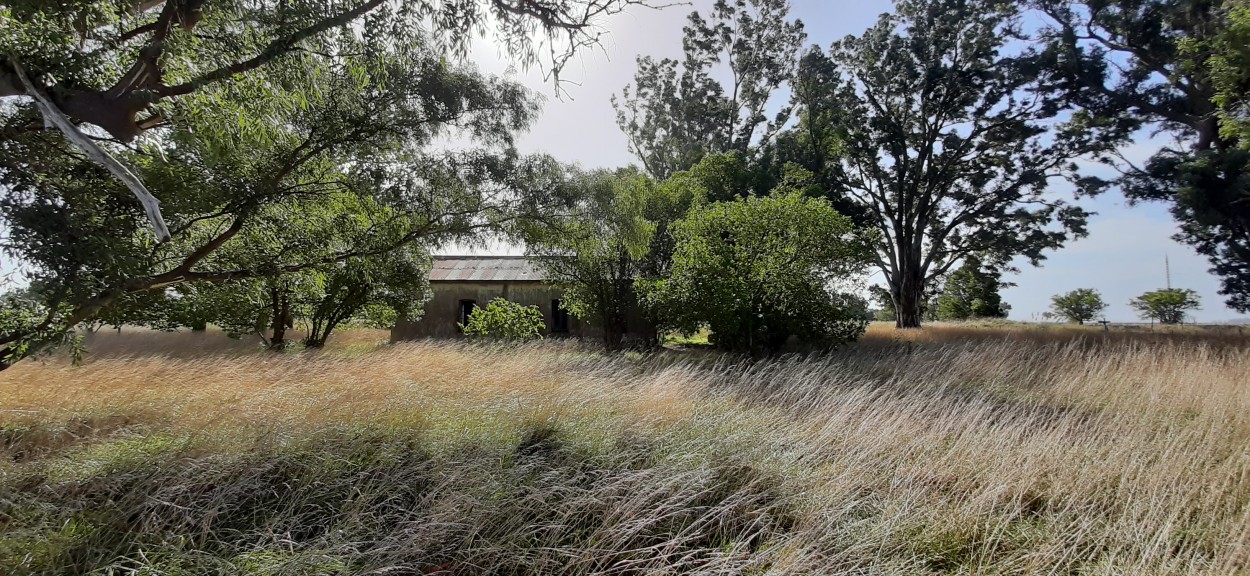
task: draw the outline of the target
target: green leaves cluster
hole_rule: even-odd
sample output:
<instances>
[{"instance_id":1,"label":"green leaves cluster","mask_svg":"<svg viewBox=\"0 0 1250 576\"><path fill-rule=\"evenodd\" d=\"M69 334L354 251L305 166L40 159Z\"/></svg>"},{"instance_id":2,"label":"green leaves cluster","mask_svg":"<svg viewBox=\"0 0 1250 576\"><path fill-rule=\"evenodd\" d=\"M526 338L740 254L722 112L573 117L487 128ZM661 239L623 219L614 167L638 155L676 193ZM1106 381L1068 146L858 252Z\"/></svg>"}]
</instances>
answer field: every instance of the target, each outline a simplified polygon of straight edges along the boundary
<instances>
[{"instance_id":1,"label":"green leaves cluster","mask_svg":"<svg viewBox=\"0 0 1250 576\"><path fill-rule=\"evenodd\" d=\"M967 320L981 318L1006 318L1011 307L1003 301L999 292L1002 282L998 273L984 269L979 259L971 257L966 259L962 266L947 276L942 292L935 300L936 316L938 320Z\"/></svg>"},{"instance_id":2,"label":"green leaves cluster","mask_svg":"<svg viewBox=\"0 0 1250 576\"><path fill-rule=\"evenodd\" d=\"M1118 147L1132 146L1142 130L1162 130L1176 143L1164 146L1142 165L1133 165L1115 153L1102 158L1121 169L1123 175L1114 181L1131 200L1167 202L1181 229L1176 238L1192 245L1212 263L1212 271L1223 279L1222 291L1230 307L1244 312L1250 310L1250 166L1246 94L1250 92L1250 9L1243 0L1146 0L1082 1L1036 0L1032 3L1050 22L1040 33L1039 40L1046 62L1048 96L1079 108L1092 124L1106 127Z\"/></svg>"},{"instance_id":3,"label":"green leaves cluster","mask_svg":"<svg viewBox=\"0 0 1250 576\"><path fill-rule=\"evenodd\" d=\"M470 314L467 325L459 325L467 337L507 342L521 342L542 339L546 329L546 325L541 312L536 306L525 306L496 297L485 307L478 307Z\"/></svg>"},{"instance_id":4,"label":"green leaves cluster","mask_svg":"<svg viewBox=\"0 0 1250 576\"><path fill-rule=\"evenodd\" d=\"M1053 296L1051 308L1053 313L1071 322L1083 324L1097 318L1108 306L1097 290L1089 288L1081 288L1066 293Z\"/></svg>"},{"instance_id":5,"label":"green leaves cluster","mask_svg":"<svg viewBox=\"0 0 1250 576\"><path fill-rule=\"evenodd\" d=\"M684 29L683 60L640 57L634 83L626 86L619 98L612 98L619 125L628 137L629 146L651 176L661 180L695 166L707 154L734 152L753 157L760 153L789 118L790 108L786 105L770 120L766 111L775 94L792 76L796 56L806 37L801 22L789 20L787 0L716 0L706 15L692 12ZM727 67L734 81L728 88L715 78L717 67Z\"/></svg>"},{"instance_id":6,"label":"green leaves cluster","mask_svg":"<svg viewBox=\"0 0 1250 576\"><path fill-rule=\"evenodd\" d=\"M8 232L6 248L25 263L31 290L49 314L0 334L0 359L11 361L85 322L142 323L159 326L219 324L241 333L266 332L276 341L294 318L310 319L309 345L319 345L341 321L400 314L393 302L405 299L408 309L423 302L424 260L431 245L476 239L480 232L504 233L517 221L545 212L553 161L543 156L521 157L513 147L514 133L528 125L538 111L537 99L519 84L449 63L431 39L405 27L403 13L365 10L390 35L357 29L334 18L370 4L344 1L294 16L284 10L311 10L308 4L208 5L194 29L205 35L220 26L229 29L200 47L182 28L171 29L160 62L167 84L184 72L190 83L202 73L212 77L178 98L176 109L160 98L140 112L163 115L131 143L103 142L108 151L132 168L160 198L173 238L158 245L147 230L145 214L125 187L53 132L25 104L3 108L0 147L0 216ZM97 89L106 77L74 76L80 61L48 62L50 68L31 71L42 78L56 78L65 99ZM145 30L192 16L170 12L193 3L153 3L158 13L112 14L106 27L135 25ZM320 22L330 26L298 44L265 52L283 34ZM218 79L210 70L256 49L264 61ZM110 47L92 55L124 66L132 51ZM454 151L433 150L430 144L447 137L464 138L469 145ZM11 8L24 14L54 9L41 3ZM56 12L54 26L70 26L72 18Z\"/></svg>"},{"instance_id":7,"label":"green leaves cluster","mask_svg":"<svg viewBox=\"0 0 1250 576\"><path fill-rule=\"evenodd\" d=\"M604 345L610 349L619 347L626 331L652 333L653 344L658 341L654 319L648 318L648 326L636 325L643 319L636 312L639 305L634 282L640 278L657 277L667 273L675 243L670 227L693 207L704 203L706 194L701 184L684 174L661 183L632 171L571 173L566 184L574 201L559 214L559 220L531 230L527 243L528 254L555 286L563 289L562 304L566 310L603 330Z\"/></svg>"},{"instance_id":8,"label":"green leaves cluster","mask_svg":"<svg viewBox=\"0 0 1250 576\"><path fill-rule=\"evenodd\" d=\"M792 336L807 344L834 344L855 340L867 326L866 302L856 296L834 290L863 273L870 249L848 218L837 213L825 200L805 197L796 187L797 182L777 189L770 196L715 203L696 210L673 227L677 242L670 274L665 278L640 282L640 290L647 305L664 311L665 327L689 333L704 325L711 328L716 346L732 350L769 351L780 349Z\"/></svg>"},{"instance_id":9,"label":"green leaves cluster","mask_svg":"<svg viewBox=\"0 0 1250 576\"><path fill-rule=\"evenodd\" d=\"M1188 311L1200 309L1200 301L1196 292L1188 289L1168 288L1147 292L1130 301L1130 306L1137 311L1140 317L1168 325L1183 324Z\"/></svg>"},{"instance_id":10,"label":"green leaves cluster","mask_svg":"<svg viewBox=\"0 0 1250 576\"><path fill-rule=\"evenodd\" d=\"M918 327L928 288L968 256L979 256L990 270L1003 271L1019 255L1035 263L1069 238L1083 234L1087 212L1046 192L1051 179L1068 178L1083 192L1097 192L1098 186L1078 174L1074 160L1106 149L1112 137L1070 105L1039 95L1045 81L1045 59L1027 48L1020 3L1001 0L897 0L894 11L864 33L800 53L801 29L781 2L718 2L711 12L717 35L708 36L703 15L692 14L685 38L686 58L681 64L640 59L635 85L618 100L618 121L643 165L655 176L666 177L717 151L735 151L738 160L709 196L716 200L767 194L784 180L788 165L810 172L808 195L826 198L836 210L877 231L873 264L885 274L899 327ZM744 85L752 103L789 87L791 99L774 121L755 114L743 123L722 112L721 102ZM773 56L755 66L738 67L755 59L717 56L739 41L772 48ZM701 72L728 63L734 83L722 85ZM723 133L725 126L751 129L736 135ZM798 125L783 127L793 112Z\"/></svg>"}]
</instances>

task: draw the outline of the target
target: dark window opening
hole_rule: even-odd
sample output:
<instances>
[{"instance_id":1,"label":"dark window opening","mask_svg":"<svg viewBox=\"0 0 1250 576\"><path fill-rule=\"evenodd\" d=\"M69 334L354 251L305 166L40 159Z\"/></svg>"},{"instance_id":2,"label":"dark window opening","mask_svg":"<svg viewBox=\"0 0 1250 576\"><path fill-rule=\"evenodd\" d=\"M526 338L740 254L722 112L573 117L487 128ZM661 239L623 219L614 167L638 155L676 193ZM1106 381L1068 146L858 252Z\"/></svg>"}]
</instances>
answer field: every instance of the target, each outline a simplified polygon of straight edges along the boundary
<instances>
[{"instance_id":1,"label":"dark window opening","mask_svg":"<svg viewBox=\"0 0 1250 576\"><path fill-rule=\"evenodd\" d=\"M459 322L461 325L468 326L470 316L477 307L475 300L459 300Z\"/></svg>"},{"instance_id":2,"label":"dark window opening","mask_svg":"<svg viewBox=\"0 0 1250 576\"><path fill-rule=\"evenodd\" d=\"M567 311L562 306L562 300L556 299L552 301L552 332L569 332L569 316Z\"/></svg>"}]
</instances>

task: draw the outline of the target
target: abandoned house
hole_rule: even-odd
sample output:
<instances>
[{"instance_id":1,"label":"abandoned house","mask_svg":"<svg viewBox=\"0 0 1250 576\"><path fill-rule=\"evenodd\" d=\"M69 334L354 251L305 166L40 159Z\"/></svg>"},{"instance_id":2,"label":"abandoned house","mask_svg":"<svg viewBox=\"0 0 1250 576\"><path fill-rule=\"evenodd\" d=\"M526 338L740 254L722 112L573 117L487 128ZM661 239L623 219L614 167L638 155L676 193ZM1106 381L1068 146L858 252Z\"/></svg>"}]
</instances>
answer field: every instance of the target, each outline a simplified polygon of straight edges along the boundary
<instances>
[{"instance_id":1,"label":"abandoned house","mask_svg":"<svg viewBox=\"0 0 1250 576\"><path fill-rule=\"evenodd\" d=\"M571 315L560 306L561 291L543 281L542 274L531 262L520 256L434 256L429 279L433 297L425 303L423 316L415 321L400 321L392 330L392 340L434 337L461 337L459 325L467 323L468 317L477 306L486 306L492 299L501 298L526 306L536 306L542 313L549 336L564 335L597 338L602 334L593 327Z\"/></svg>"}]
</instances>

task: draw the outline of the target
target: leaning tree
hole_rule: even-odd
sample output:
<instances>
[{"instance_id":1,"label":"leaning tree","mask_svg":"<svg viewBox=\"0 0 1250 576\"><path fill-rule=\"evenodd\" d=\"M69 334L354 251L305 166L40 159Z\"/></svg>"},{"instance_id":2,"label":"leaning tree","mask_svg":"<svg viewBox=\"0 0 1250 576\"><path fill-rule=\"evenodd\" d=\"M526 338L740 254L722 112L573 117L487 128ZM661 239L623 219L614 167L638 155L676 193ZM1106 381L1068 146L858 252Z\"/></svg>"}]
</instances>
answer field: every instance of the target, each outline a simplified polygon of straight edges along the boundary
<instances>
[{"instance_id":1,"label":"leaning tree","mask_svg":"<svg viewBox=\"0 0 1250 576\"><path fill-rule=\"evenodd\" d=\"M806 56L804 70L822 74L819 79L796 78L796 101L805 138L822 138L833 177L880 235L875 263L884 273L897 314L897 327L919 327L926 286L970 255L980 255L987 268L1002 269L1017 255L1038 262L1046 250L1060 246L1070 235L1083 233L1087 212L1058 198L1047 189L1052 178L1076 176L1072 160L1102 145L1103 132L1038 91L1039 69L1033 54L1019 49L1020 15L1016 3L996 0L899 0L894 14L886 14L867 32L834 43L826 56L815 49Z\"/></svg>"}]
</instances>

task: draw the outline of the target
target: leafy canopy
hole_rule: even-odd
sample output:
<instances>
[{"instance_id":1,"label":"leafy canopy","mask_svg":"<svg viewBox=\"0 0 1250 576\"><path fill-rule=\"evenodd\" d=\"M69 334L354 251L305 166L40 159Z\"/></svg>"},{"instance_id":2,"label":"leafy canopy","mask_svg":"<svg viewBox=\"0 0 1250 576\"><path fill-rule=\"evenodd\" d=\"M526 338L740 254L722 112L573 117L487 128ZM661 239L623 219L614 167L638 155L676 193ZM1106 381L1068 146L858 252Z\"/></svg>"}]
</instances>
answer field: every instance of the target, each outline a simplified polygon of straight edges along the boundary
<instances>
[{"instance_id":1,"label":"leafy canopy","mask_svg":"<svg viewBox=\"0 0 1250 576\"><path fill-rule=\"evenodd\" d=\"M787 0L716 0L707 16L692 11L683 30L683 61L639 57L634 84L625 86L619 98L612 97L618 124L627 136L630 149L654 178L662 179L695 166L706 154L735 152L754 158L789 118L790 110L786 105L771 120L767 114L768 104L793 74L794 59L806 36L801 22L788 19L789 6ZM728 87L713 77L715 68L726 66L733 81Z\"/></svg>"},{"instance_id":2,"label":"leafy canopy","mask_svg":"<svg viewBox=\"0 0 1250 576\"><path fill-rule=\"evenodd\" d=\"M978 318L1006 318L1011 307L1003 302L999 290L1002 284L999 274L984 269L979 259L971 257L966 259L963 265L948 276L942 292L936 299L936 315L938 320L968 320Z\"/></svg>"},{"instance_id":3,"label":"leafy canopy","mask_svg":"<svg viewBox=\"0 0 1250 576\"><path fill-rule=\"evenodd\" d=\"M1059 247L1070 236L1083 234L1086 212L1047 193L1049 180L1063 176L1079 183L1072 160L1098 148L1103 141L1097 128L1037 91L1041 74L1036 59L1021 49L1020 9L1016 3L996 0L899 0L894 13L881 16L877 24L864 33L834 43L826 56L817 49L806 54L794 92L801 136L833 152L822 156L829 179L839 184L878 234L874 264L884 272L902 327L918 327L925 288L969 255L980 255L988 268L1002 269L1017 255L1038 262L1045 250Z\"/></svg>"},{"instance_id":4,"label":"leafy canopy","mask_svg":"<svg viewBox=\"0 0 1250 576\"><path fill-rule=\"evenodd\" d=\"M1070 322L1083 324L1097 318L1108 306L1097 290L1089 288L1081 288L1062 294L1055 295L1051 299L1051 308L1054 313Z\"/></svg>"},{"instance_id":5,"label":"leafy canopy","mask_svg":"<svg viewBox=\"0 0 1250 576\"><path fill-rule=\"evenodd\" d=\"M562 305L572 314L603 330L604 344L609 348L619 347L626 331L631 313L639 307L634 284L640 276L663 274L668 267L672 243L668 225L685 214L691 205L702 200L701 188L679 178L660 184L642 174L624 170L616 173L601 171L588 173L572 172L569 185L576 190L569 196L576 199L548 225L537 229L527 240L527 253L543 271L549 282L563 290ZM635 326L638 332L652 327Z\"/></svg>"},{"instance_id":6,"label":"leafy canopy","mask_svg":"<svg viewBox=\"0 0 1250 576\"><path fill-rule=\"evenodd\" d=\"M1183 324L1187 311L1200 309L1199 297L1194 290L1169 288L1147 292L1130 301L1130 306L1138 312L1141 318L1154 320L1164 324Z\"/></svg>"},{"instance_id":7,"label":"leafy canopy","mask_svg":"<svg viewBox=\"0 0 1250 576\"><path fill-rule=\"evenodd\" d=\"M265 87L253 98L237 93L238 83L211 84L200 89L196 111L178 123L153 129L139 145L112 148L161 194L173 238L158 245L141 227L146 215L116 180L49 131L18 131L0 142L0 182L8 191L0 200L0 214L10 233L5 247L25 264L32 292L52 315L0 335L1 352L10 357L148 293L197 282L225 283L261 280L268 286L282 285L281 275L320 274L411 248L476 237L480 230L500 232L525 215L543 212L553 163L545 157L519 157L512 148L513 133L529 124L538 107L533 96L514 83L447 64L442 56L421 43L400 45L350 34L338 37L326 53L301 52L246 75ZM430 143L459 131L477 147L432 153ZM9 125L25 121L21 108L7 109Z\"/></svg>"},{"instance_id":8,"label":"leafy canopy","mask_svg":"<svg viewBox=\"0 0 1250 576\"><path fill-rule=\"evenodd\" d=\"M840 343L855 340L867 326L866 303L859 297L835 291L838 286L847 287L864 270L869 249L847 218L834 211L825 200L806 197L802 191L806 174L795 174L770 196L716 203L697 209L673 226L677 244L669 277L640 282L645 303L658 311L667 328L689 333L704 325L711 329L717 346L732 350L767 351L780 349L791 335L808 344Z\"/></svg>"},{"instance_id":9,"label":"leafy canopy","mask_svg":"<svg viewBox=\"0 0 1250 576\"><path fill-rule=\"evenodd\" d=\"M1166 201L1181 228L1176 238L1193 246L1211 262L1230 308L1250 312L1250 142L1246 138L1247 99L1250 88L1250 9L1242 0L1090 0L1084 1L1036 0L1032 2L1047 18L1049 25L1041 31L1050 97L1078 107L1124 147L1133 145L1143 129L1160 130L1172 139L1142 165L1135 165L1116 152L1102 157L1122 171L1114 181L1132 201Z\"/></svg>"}]
</instances>

